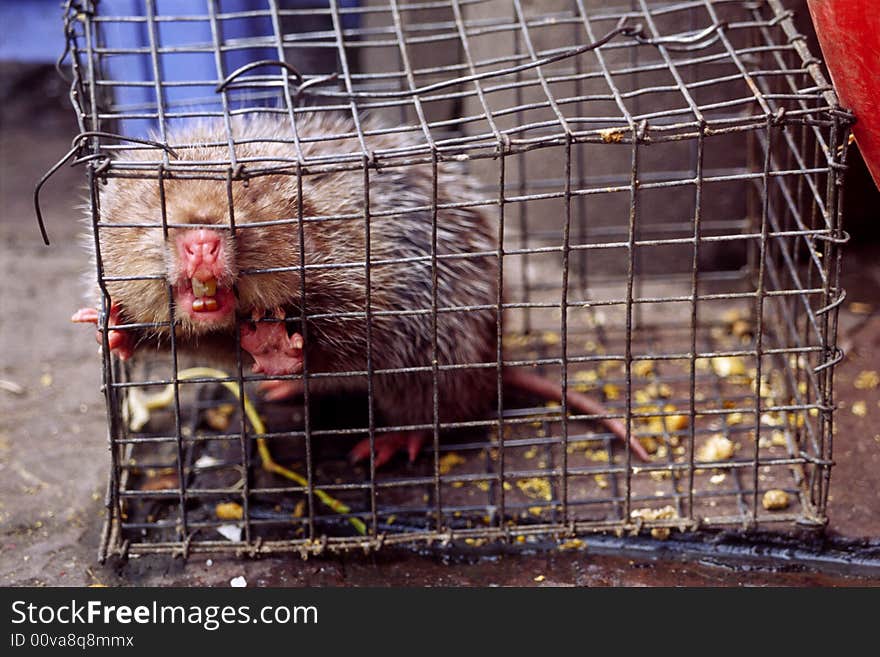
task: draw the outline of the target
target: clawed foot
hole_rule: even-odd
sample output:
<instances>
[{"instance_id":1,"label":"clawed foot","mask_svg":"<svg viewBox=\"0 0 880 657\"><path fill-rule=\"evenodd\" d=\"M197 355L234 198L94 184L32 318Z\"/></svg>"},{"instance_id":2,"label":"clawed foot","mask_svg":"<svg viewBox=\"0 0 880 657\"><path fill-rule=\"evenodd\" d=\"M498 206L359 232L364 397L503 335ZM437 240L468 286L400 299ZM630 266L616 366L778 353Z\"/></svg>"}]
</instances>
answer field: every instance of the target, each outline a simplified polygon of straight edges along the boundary
<instances>
[{"instance_id":1,"label":"clawed foot","mask_svg":"<svg viewBox=\"0 0 880 657\"><path fill-rule=\"evenodd\" d=\"M380 435L375 438L375 467L380 467L388 462L399 451L406 451L408 455L410 464L414 462L420 451L425 438L425 433L421 431L403 431L399 432L391 432ZM357 443L349 454L351 462L356 463L370 458L370 442L368 438Z\"/></svg>"},{"instance_id":2,"label":"clawed foot","mask_svg":"<svg viewBox=\"0 0 880 657\"><path fill-rule=\"evenodd\" d=\"M108 344L111 352L116 354L123 361L131 357L134 351L134 341L127 331L110 330L108 336ZM101 315L96 308L81 308L70 318L73 323L89 323L97 325ZM110 309L109 326L115 326L121 324L120 317L120 309L118 304L112 303ZM99 344L103 344L101 332L99 329L96 333L96 339Z\"/></svg>"},{"instance_id":3,"label":"clawed foot","mask_svg":"<svg viewBox=\"0 0 880 657\"><path fill-rule=\"evenodd\" d=\"M253 372L272 375L295 374L301 372L303 364L303 337L298 333L288 336L284 321L285 315L281 309L275 309L274 314L276 319L283 320L276 322L261 322L262 314L255 310L253 316L256 324L252 327L247 322L241 326L241 347L254 358Z\"/></svg>"}]
</instances>

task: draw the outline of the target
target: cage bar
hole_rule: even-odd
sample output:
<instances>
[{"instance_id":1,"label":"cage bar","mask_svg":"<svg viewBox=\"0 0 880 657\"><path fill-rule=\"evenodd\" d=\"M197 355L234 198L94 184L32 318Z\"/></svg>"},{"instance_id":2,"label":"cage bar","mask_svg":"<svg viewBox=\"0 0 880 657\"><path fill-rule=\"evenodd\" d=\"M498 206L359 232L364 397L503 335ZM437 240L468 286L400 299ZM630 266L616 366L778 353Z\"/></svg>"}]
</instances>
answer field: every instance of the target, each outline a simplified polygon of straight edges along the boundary
<instances>
[{"instance_id":1,"label":"cage bar","mask_svg":"<svg viewBox=\"0 0 880 657\"><path fill-rule=\"evenodd\" d=\"M99 287L111 468L101 554L307 552L441 541L529 543L543 536L682 531L819 528L826 524L833 426L833 372L842 355L836 343L840 245L848 239L840 223L840 186L851 122L780 0L637 0L616 6L585 0L526 3L496 0L327 2L202 0L175 7L159 0L120 4L93 0L70 0L66 6L65 28L73 77L71 95L80 129L76 159L86 167ZM134 276L108 270L101 249L121 231L183 229L165 210L166 187L213 180L228 198L224 225L234 241L264 228L285 228L299 245L299 262L242 268L239 279L295 272L302 306L297 317L261 320L296 322L308 345L314 321L354 322L365 327L364 366L346 371L313 371L270 377L251 373L237 333L226 379L180 377L186 366L211 364L180 352L172 330L167 351L123 363L109 354L110 284L165 280L164 270ZM481 361L448 363L438 359L441 321L482 313L492 318L494 355ZM153 223L102 219L101 202L107 180L154 180L163 207ZM400 367L376 366L376 326L428 317L431 335L424 361ZM294 181L298 198L293 211L258 222L237 221L236 190L267 177ZM376 390L391 377L428 383L433 411L424 422L394 423L376 410ZM441 381L455 372L491 372L491 405L481 417L444 417ZM383 267L430 271L430 303L390 308L376 302L372 280ZM457 263L492 263L497 294L485 303L455 303L441 292L442 273ZM363 236L363 256L346 262L309 262L305 231L333 222ZM430 218L430 245L416 255L374 253L374 226ZM362 201L359 212L317 210L302 195L320 176L353 175ZM362 308L312 312L315 279L330 272L365 281ZM492 230L492 247L448 252L443 223L456 212L481 213ZM416 204L375 203L376 180L418 169L431 172L430 192ZM414 463L375 464L380 433L423 430L431 438ZM504 386L502 371L519 368L537 372L563 389L558 405L520 398ZM255 388L269 377L302 383L303 400L285 404L263 401ZM180 142L181 126L219 121L224 138L209 144ZM242 136L239 120L256 116L274 116L290 135ZM461 170L478 183L473 194L451 199L443 190L445 172ZM615 417L652 455L646 463L597 420ZM584 415L567 403L569 389L601 399L607 413ZM313 115L350 117L325 134L302 134L300 127ZM165 330L174 325L174 291L168 283L169 321L114 325L117 331ZM171 398L140 425L133 420L144 399L171 390ZM262 445L302 478L294 482L264 468ZM367 465L349 465L346 451L360 438L371 445ZM176 157L204 145L229 155L199 160ZM245 399L254 403L267 428L262 434L247 417ZM248 154L256 140L283 145L269 154ZM198 66L171 69L182 55L197 57ZM787 498L783 509L766 502L767 492ZM326 392L328 379L339 382L340 392ZM329 494L348 510L323 503ZM344 392L363 381L363 395Z\"/></svg>"}]
</instances>

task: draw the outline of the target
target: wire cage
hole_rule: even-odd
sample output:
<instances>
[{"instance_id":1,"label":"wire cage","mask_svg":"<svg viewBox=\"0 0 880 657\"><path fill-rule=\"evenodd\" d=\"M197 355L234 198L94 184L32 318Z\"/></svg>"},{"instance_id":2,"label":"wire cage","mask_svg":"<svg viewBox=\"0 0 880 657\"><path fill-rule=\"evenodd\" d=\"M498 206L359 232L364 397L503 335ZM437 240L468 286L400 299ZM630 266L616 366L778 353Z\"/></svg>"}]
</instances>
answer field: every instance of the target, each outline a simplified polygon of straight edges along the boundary
<instances>
[{"instance_id":1,"label":"wire cage","mask_svg":"<svg viewBox=\"0 0 880 657\"><path fill-rule=\"evenodd\" d=\"M634 0L611 7L589 0L453 0L120 2L69 1L65 22L73 74L72 98L82 132L73 149L87 169L98 279L111 464L102 554L317 551L418 542L517 543L600 531L668 537L672 530L824 527L831 465L834 365L842 358L836 342L840 255L840 188L850 121L780 0ZM270 404L254 388L270 376L253 374L236 331L228 344L235 361L218 380L187 366L213 364L206 355L180 353L171 331L166 350L123 363L108 350L112 283L125 279L101 256L121 230L173 230L163 193L210 179L232 206L239 186L282 177L303 192L328 175L345 175L365 207L345 216L303 205L268 219L299 243L310 222L348 221L351 235L365 235L357 261L319 265L303 250L301 261L242 272L238 281L285 268L299 273L305 300L321 266L363 279L364 352L370 354L386 306L370 282L380 267L424 267L433 283L431 303L394 312L426 315L434 329L433 349L409 370L377 371L368 357L364 368L343 373L364 383L355 390L308 390L323 374L305 370L282 378L304 382L305 399ZM375 407L375 381L418 371L435 405L422 429L430 438L413 463L400 459L376 468L376 440L390 427ZM426 217L434 237L419 253L384 257L371 239L371 189L380 179L416 168L432 177L423 198L387 212L401 222L410 214ZM494 330L491 356L478 362L446 363L437 360L437 325L449 314L488 313ZM455 367L483 368L491 372L490 404L482 417L443 417L437 379ZM498 288L492 303L473 307L442 297L437 272L451 258L479 258ZM107 221L100 206L113 179L149 181L163 202L150 224ZM603 414L580 414L563 394L554 404L506 391L501 370L527 370L603 402ZM493 239L489 250L463 244L452 257L437 245L454 210L484 216ZM292 127L272 156L254 155L235 126L239 116L270 115ZM178 128L194 120L221 125L220 157L197 163L183 158ZM294 127L315 116L344 116L347 128L297 139ZM617 417L650 456L646 461L596 419ZM478 182L465 194L442 192L446 167ZM258 228L233 222L237 208L230 207L221 227L235 240ZM353 443L365 439L371 449L366 464L352 465L346 456ZM305 329L316 319L306 300L297 319ZM165 270L129 277L164 281ZM131 322L116 331L145 329Z\"/></svg>"}]
</instances>

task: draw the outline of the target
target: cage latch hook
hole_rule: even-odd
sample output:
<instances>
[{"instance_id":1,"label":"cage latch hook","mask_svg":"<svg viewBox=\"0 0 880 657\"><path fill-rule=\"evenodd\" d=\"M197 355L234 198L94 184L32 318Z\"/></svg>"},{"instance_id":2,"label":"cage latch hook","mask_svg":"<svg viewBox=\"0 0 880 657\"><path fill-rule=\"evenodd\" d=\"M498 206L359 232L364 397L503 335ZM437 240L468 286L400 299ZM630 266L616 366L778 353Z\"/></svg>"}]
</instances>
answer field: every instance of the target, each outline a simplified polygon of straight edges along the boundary
<instances>
[{"instance_id":1,"label":"cage latch hook","mask_svg":"<svg viewBox=\"0 0 880 657\"><path fill-rule=\"evenodd\" d=\"M337 72L305 80L303 76L298 69L289 63L281 60L259 60L242 66L232 72L215 87L215 92L220 93L228 89L231 83L243 74L256 68L267 66L276 66L293 75L296 79L297 87L293 95L294 104L299 104L301 97L306 90L312 87L334 81L339 77Z\"/></svg>"},{"instance_id":2,"label":"cage latch hook","mask_svg":"<svg viewBox=\"0 0 880 657\"><path fill-rule=\"evenodd\" d=\"M46 246L50 245L50 241L45 226L40 206L40 192L44 184L65 164L84 147L85 140L77 138L69 151L44 174L35 187L33 198L37 222L42 236L43 241Z\"/></svg>"},{"instance_id":3,"label":"cage latch hook","mask_svg":"<svg viewBox=\"0 0 880 657\"><path fill-rule=\"evenodd\" d=\"M285 69L296 77L298 83L302 82L303 78L302 74L292 65L286 62L279 60L258 60L244 65L238 68L231 73L215 87L215 92L220 93L225 90L230 83L243 74L253 69L268 66L277 66Z\"/></svg>"},{"instance_id":4,"label":"cage latch hook","mask_svg":"<svg viewBox=\"0 0 880 657\"><path fill-rule=\"evenodd\" d=\"M35 186L33 196L36 219L45 245L51 245L46 229L40 205L40 193L43 186L60 168L76 155L72 166L97 159L105 159L105 163L101 165L101 170L105 169L110 158L106 153L97 152L89 154L85 154L89 139L95 137L101 137L147 145L161 149L178 159L177 153L167 145L152 140L129 137L102 131L84 131L74 137L70 150L44 174Z\"/></svg>"}]
</instances>

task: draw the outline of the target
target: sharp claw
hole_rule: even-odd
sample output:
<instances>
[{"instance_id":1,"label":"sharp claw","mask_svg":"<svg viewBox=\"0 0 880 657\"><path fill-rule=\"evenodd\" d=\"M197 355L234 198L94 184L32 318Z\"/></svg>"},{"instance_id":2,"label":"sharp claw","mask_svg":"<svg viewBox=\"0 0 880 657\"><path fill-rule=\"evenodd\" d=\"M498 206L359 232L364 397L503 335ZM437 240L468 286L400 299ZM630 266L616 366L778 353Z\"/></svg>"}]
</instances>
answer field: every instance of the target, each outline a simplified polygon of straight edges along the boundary
<instances>
[{"instance_id":1,"label":"sharp claw","mask_svg":"<svg viewBox=\"0 0 880 657\"><path fill-rule=\"evenodd\" d=\"M424 437L420 432L412 432L407 439L407 450L410 463L414 463L421 449Z\"/></svg>"},{"instance_id":2,"label":"sharp claw","mask_svg":"<svg viewBox=\"0 0 880 657\"><path fill-rule=\"evenodd\" d=\"M378 468L389 462L395 453L395 449L392 447L384 447L381 449L377 450L375 462L375 467Z\"/></svg>"},{"instance_id":3,"label":"sharp claw","mask_svg":"<svg viewBox=\"0 0 880 657\"><path fill-rule=\"evenodd\" d=\"M409 457L410 464L415 461L421 449L424 438L423 432L414 431L412 432L394 432L381 435L375 439L375 467L379 468L389 462L399 450L405 450ZM355 445L350 452L350 459L353 464L369 458L370 452L370 444L369 439L364 439Z\"/></svg>"},{"instance_id":4,"label":"sharp claw","mask_svg":"<svg viewBox=\"0 0 880 657\"><path fill-rule=\"evenodd\" d=\"M301 335L297 333L290 337L290 343L293 349L299 350L303 350L304 343L303 339Z\"/></svg>"},{"instance_id":5,"label":"sharp claw","mask_svg":"<svg viewBox=\"0 0 880 657\"><path fill-rule=\"evenodd\" d=\"M349 459L352 464L356 464L363 460L369 456L369 445L368 441L362 441L355 445L349 453ZM366 449L363 445L366 442Z\"/></svg>"}]
</instances>

